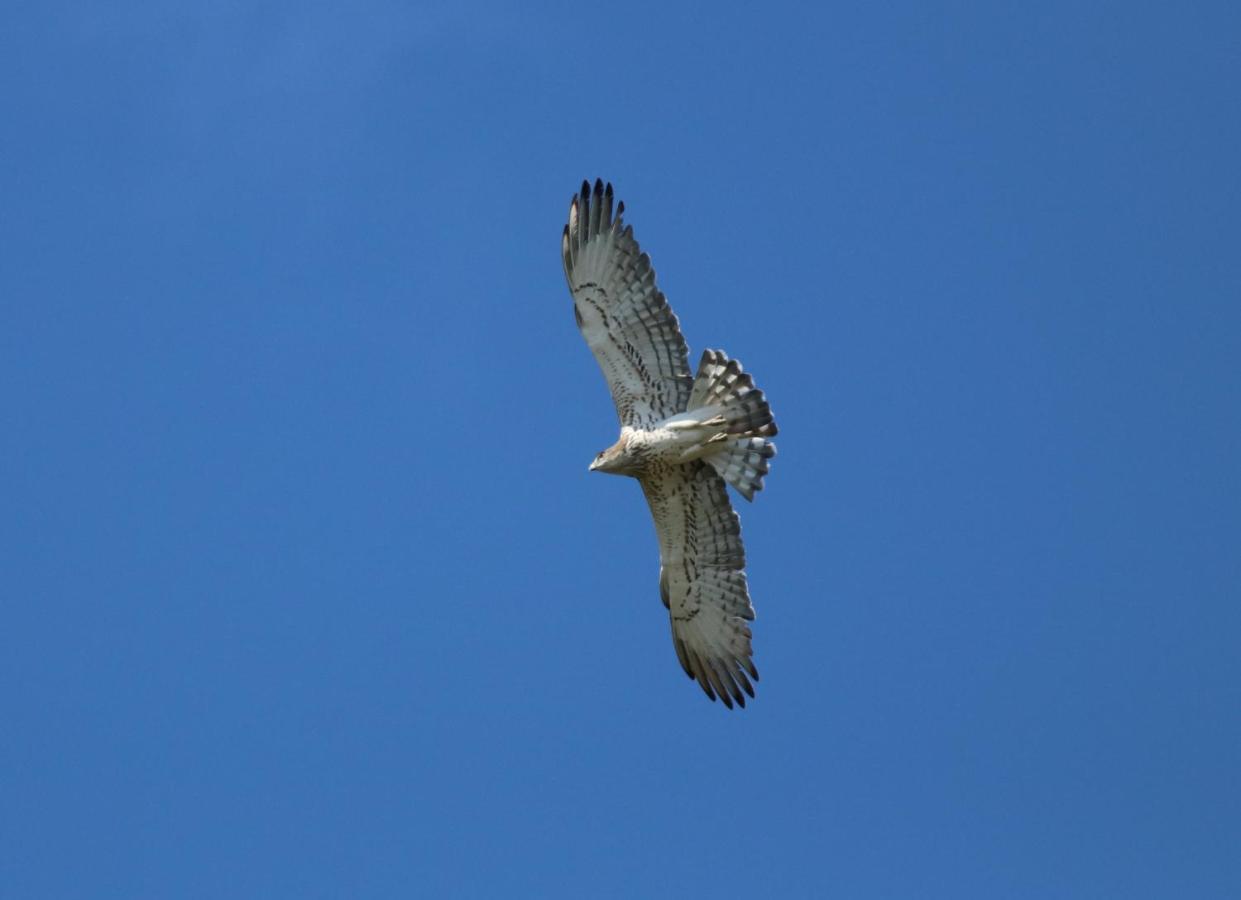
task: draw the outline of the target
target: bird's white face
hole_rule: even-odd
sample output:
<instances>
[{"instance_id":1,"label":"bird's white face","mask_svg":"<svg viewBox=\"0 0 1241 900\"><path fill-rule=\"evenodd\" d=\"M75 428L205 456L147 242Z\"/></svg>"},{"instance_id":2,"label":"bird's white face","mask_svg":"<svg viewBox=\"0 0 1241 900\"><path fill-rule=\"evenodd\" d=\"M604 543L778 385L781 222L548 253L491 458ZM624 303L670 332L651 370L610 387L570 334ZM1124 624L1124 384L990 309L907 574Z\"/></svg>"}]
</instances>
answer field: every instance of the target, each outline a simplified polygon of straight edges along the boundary
<instances>
[{"instance_id":1,"label":"bird's white face","mask_svg":"<svg viewBox=\"0 0 1241 900\"><path fill-rule=\"evenodd\" d=\"M624 437L614 445L598 453L588 469L593 472L598 471L613 474L628 474L627 468L631 462L626 452L626 442Z\"/></svg>"},{"instance_id":2,"label":"bird's white face","mask_svg":"<svg viewBox=\"0 0 1241 900\"><path fill-rule=\"evenodd\" d=\"M615 463L614 459L609 458L609 451L605 450L598 453L589 466L589 471L593 472L596 471L608 472L612 471L611 466Z\"/></svg>"}]
</instances>

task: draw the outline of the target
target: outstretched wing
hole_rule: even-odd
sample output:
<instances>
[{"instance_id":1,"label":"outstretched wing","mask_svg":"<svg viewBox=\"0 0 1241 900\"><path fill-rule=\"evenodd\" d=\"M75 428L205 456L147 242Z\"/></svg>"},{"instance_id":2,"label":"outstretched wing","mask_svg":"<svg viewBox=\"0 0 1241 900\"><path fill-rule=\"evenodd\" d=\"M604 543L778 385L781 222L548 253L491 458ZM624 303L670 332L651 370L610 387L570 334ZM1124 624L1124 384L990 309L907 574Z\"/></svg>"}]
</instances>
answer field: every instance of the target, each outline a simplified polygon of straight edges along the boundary
<instances>
[{"instance_id":1,"label":"outstretched wing","mask_svg":"<svg viewBox=\"0 0 1241 900\"><path fill-rule=\"evenodd\" d=\"M631 227L622 223L623 203L618 204L613 217L613 188L597 179L592 192L588 182L584 182L580 194L573 198L562 240L562 253L565 272L574 301L576 321L607 379L622 426L647 427L685 410L692 384L687 348L675 315L657 286L649 257L641 252Z\"/></svg>"},{"instance_id":2,"label":"outstretched wing","mask_svg":"<svg viewBox=\"0 0 1241 900\"><path fill-rule=\"evenodd\" d=\"M738 516L731 507L723 479L701 460L656 471L640 480L656 524L661 553L660 594L670 613L673 639L678 658L687 675L695 679L713 701L717 695L731 709L734 700L744 708L746 695L755 696L750 679L759 680L752 661L751 632L747 623L754 618L744 570L745 558Z\"/></svg>"}]
</instances>

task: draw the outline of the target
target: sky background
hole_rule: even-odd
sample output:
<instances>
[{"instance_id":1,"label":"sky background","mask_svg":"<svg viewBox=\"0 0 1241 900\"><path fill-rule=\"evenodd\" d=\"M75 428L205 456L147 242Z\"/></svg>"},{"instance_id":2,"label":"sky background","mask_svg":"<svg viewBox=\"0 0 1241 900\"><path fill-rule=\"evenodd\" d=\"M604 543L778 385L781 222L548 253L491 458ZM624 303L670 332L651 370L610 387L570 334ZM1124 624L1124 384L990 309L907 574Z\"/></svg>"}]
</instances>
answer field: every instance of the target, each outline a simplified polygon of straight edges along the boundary
<instances>
[{"instance_id":1,"label":"sky background","mask_svg":"<svg viewBox=\"0 0 1241 900\"><path fill-rule=\"evenodd\" d=\"M43 3L6 6L0 36L0 892L9 898L476 897L1241 897L1241 218L1241 13L1235 3L479 4ZM658 592L654 530L637 484L586 472L618 427L603 380L575 327L558 253L570 195L596 175L613 181L692 348L721 347L742 361L771 399L782 433L767 489L741 511L754 601L758 698L743 712L709 703L678 668Z\"/></svg>"}]
</instances>

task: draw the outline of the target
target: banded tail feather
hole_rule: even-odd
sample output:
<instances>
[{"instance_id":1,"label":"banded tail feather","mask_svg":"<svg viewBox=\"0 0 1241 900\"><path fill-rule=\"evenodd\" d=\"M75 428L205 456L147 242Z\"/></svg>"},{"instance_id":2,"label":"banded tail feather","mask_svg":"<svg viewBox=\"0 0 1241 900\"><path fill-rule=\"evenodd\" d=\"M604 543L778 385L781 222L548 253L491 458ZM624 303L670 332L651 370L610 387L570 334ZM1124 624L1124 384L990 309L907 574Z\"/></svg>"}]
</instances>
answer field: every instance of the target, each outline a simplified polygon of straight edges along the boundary
<instances>
[{"instance_id":1,"label":"banded tail feather","mask_svg":"<svg viewBox=\"0 0 1241 900\"><path fill-rule=\"evenodd\" d=\"M774 437L777 433L773 415L762 391L755 386L752 376L744 372L739 362L729 358L721 351L705 350L691 392L688 408L702 421L718 417L723 417L722 431L728 434L762 437Z\"/></svg>"},{"instance_id":2,"label":"banded tail feather","mask_svg":"<svg viewBox=\"0 0 1241 900\"><path fill-rule=\"evenodd\" d=\"M776 455L776 447L770 440L778 431L773 415L763 393L754 383L752 376L744 371L737 360L729 359L723 351L705 350L692 389L689 405L693 418L701 422L718 423L720 430L711 441L718 449L701 457L748 501L763 487L762 480L769 470L769 460Z\"/></svg>"},{"instance_id":3,"label":"banded tail feather","mask_svg":"<svg viewBox=\"0 0 1241 900\"><path fill-rule=\"evenodd\" d=\"M720 450L703 457L712 467L748 501L753 501L754 494L763 488L762 480L769 471L769 460L777 454L775 444L762 437L747 437L723 443Z\"/></svg>"}]
</instances>

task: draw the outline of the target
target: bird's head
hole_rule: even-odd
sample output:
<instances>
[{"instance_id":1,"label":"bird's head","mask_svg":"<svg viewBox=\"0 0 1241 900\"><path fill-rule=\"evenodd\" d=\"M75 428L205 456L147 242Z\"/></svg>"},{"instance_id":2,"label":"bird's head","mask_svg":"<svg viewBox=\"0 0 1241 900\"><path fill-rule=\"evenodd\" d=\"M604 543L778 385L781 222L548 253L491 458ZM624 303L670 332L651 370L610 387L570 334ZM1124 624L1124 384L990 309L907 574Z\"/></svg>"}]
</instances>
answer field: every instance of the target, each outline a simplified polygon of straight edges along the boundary
<instances>
[{"instance_id":1,"label":"bird's head","mask_svg":"<svg viewBox=\"0 0 1241 900\"><path fill-rule=\"evenodd\" d=\"M626 441L623 436L616 444L598 453L589 466L589 470L593 472L597 471L612 474L628 474L626 470L631 462L626 453Z\"/></svg>"}]
</instances>

